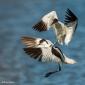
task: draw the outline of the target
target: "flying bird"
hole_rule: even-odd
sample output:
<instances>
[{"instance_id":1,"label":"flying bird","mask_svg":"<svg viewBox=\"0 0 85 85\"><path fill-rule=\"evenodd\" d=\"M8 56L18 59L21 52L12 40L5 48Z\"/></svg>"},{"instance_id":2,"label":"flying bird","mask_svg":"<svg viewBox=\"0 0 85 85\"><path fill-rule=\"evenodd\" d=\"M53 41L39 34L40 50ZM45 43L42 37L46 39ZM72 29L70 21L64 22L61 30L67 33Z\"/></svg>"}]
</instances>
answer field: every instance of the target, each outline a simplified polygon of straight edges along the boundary
<instances>
[{"instance_id":1,"label":"flying bird","mask_svg":"<svg viewBox=\"0 0 85 85\"><path fill-rule=\"evenodd\" d=\"M42 18L38 23L33 26L33 29L39 31L40 32L50 30L48 29L53 28L54 32L56 36L56 38L59 44L63 45L65 42L65 45L68 45L70 41L71 41L74 34L76 30L78 23L78 19L74 13L69 9L67 9L66 12L64 23L59 20L57 15L56 11L52 11L44 16Z\"/></svg>"},{"instance_id":2,"label":"flying bird","mask_svg":"<svg viewBox=\"0 0 85 85\"><path fill-rule=\"evenodd\" d=\"M55 71L46 73L45 77L47 77L54 73L59 72L57 71L61 71L61 67L63 63L68 64L75 64L76 62L76 61L68 57L62 52L60 48L56 47L55 48L53 44L50 40L39 38L27 37L23 37L22 36L21 41L28 47L24 48L25 53L29 55L33 58L39 60L37 61L46 62L54 62L58 64L59 65L59 69Z\"/></svg>"}]
</instances>

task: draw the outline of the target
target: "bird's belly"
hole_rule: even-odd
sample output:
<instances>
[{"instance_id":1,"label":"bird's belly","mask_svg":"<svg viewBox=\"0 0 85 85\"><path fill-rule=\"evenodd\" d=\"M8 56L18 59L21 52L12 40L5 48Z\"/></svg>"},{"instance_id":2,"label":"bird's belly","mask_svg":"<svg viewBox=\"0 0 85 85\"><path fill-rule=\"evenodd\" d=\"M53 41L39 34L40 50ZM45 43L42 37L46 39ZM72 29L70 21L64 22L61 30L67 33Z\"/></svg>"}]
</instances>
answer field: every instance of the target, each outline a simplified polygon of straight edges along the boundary
<instances>
[{"instance_id":1,"label":"bird's belly","mask_svg":"<svg viewBox=\"0 0 85 85\"><path fill-rule=\"evenodd\" d=\"M43 51L43 55L42 62L56 62L56 63L60 62L60 59L54 55L52 53L50 48L48 49L49 48L45 48L41 51Z\"/></svg>"},{"instance_id":2,"label":"bird's belly","mask_svg":"<svg viewBox=\"0 0 85 85\"><path fill-rule=\"evenodd\" d=\"M65 42L67 44L68 46L68 44L71 40L72 39L72 35L73 31L72 30L68 30L66 35Z\"/></svg>"}]
</instances>

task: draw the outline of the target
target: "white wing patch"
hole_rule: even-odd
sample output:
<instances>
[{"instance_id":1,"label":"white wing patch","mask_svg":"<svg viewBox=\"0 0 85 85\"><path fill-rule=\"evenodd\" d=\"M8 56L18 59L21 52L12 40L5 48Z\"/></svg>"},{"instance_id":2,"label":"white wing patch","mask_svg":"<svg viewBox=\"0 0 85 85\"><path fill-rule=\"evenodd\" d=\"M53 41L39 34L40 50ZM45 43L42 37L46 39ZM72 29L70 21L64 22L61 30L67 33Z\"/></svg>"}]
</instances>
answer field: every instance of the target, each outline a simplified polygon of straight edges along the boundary
<instances>
[{"instance_id":1,"label":"white wing patch","mask_svg":"<svg viewBox=\"0 0 85 85\"><path fill-rule=\"evenodd\" d=\"M56 18L56 20L58 19L57 15L55 11L52 11L42 17L42 19L37 23L33 26L33 29L40 32L49 30L50 27L51 29L51 26ZM55 21L55 22L56 22L57 21Z\"/></svg>"},{"instance_id":2,"label":"white wing patch","mask_svg":"<svg viewBox=\"0 0 85 85\"><path fill-rule=\"evenodd\" d=\"M50 28L52 23L55 18L58 19L58 17L55 11L53 11L49 13L42 18L42 21L46 23L47 25L47 29L49 29Z\"/></svg>"}]
</instances>

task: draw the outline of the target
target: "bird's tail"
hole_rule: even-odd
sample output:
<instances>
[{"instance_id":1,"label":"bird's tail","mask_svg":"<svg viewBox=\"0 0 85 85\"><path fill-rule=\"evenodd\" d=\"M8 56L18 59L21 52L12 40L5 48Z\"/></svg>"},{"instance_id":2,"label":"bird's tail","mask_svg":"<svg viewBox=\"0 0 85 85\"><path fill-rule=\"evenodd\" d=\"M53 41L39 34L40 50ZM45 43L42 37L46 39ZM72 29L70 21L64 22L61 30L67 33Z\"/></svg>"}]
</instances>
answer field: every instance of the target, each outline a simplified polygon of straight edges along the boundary
<instances>
[{"instance_id":1,"label":"bird's tail","mask_svg":"<svg viewBox=\"0 0 85 85\"><path fill-rule=\"evenodd\" d=\"M77 63L75 60L68 57L64 54L65 59L64 62L64 63L69 64L73 64Z\"/></svg>"}]
</instances>

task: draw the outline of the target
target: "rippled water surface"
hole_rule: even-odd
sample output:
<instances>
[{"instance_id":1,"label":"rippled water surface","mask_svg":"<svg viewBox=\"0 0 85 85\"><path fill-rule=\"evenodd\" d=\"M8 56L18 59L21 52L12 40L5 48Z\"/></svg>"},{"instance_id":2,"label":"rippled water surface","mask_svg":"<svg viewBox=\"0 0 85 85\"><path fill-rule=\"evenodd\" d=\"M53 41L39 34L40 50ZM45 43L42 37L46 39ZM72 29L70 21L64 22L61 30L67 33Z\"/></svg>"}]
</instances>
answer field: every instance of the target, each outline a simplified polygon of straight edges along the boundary
<instances>
[{"instance_id":1,"label":"rippled water surface","mask_svg":"<svg viewBox=\"0 0 85 85\"><path fill-rule=\"evenodd\" d=\"M0 0L0 80L0 85L3 83L1 83L2 81L6 81L11 82L9 81L15 82L10 84L11 85L84 85L85 79L85 37L85 14L85 1L83 0ZM74 65L64 65L62 71L53 75L48 78L44 78L44 74L50 70L54 70L57 69L56 65L54 64L44 64L37 61L31 58L25 54L22 48L24 47L20 40L20 37L24 35L31 36L41 37L52 40L53 42L55 39L55 37L52 31L51 30L47 32L39 33L33 30L32 27L43 15L53 10L56 10L58 14L59 18L62 22L64 19L65 11L68 7L69 8L77 15L79 19L78 28L72 41L69 45L69 47L61 47L64 52L68 55L75 59L78 63Z\"/></svg>"}]
</instances>

